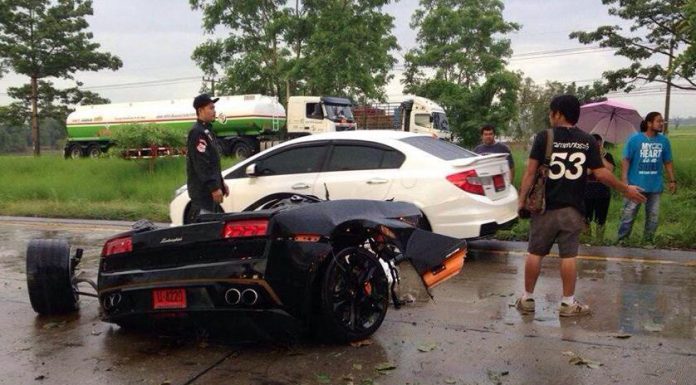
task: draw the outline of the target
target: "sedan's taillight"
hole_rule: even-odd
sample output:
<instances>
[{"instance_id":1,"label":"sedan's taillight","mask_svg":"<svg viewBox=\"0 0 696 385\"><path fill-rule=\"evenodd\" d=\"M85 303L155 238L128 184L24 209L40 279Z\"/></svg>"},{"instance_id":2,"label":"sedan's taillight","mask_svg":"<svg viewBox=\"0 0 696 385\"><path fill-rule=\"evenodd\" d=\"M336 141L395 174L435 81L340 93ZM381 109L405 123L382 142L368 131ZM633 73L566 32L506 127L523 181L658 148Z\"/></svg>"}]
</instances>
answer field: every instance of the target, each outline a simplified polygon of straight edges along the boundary
<instances>
[{"instance_id":1,"label":"sedan's taillight","mask_svg":"<svg viewBox=\"0 0 696 385\"><path fill-rule=\"evenodd\" d=\"M247 237L262 236L266 235L267 230L268 220L264 219L251 219L249 220L241 220L226 222L223 229L222 234L222 238L234 238Z\"/></svg>"},{"instance_id":2,"label":"sedan's taillight","mask_svg":"<svg viewBox=\"0 0 696 385\"><path fill-rule=\"evenodd\" d=\"M447 176L447 180L463 190L470 193L480 195L485 195L482 183L475 170L470 170L458 173Z\"/></svg>"},{"instance_id":3,"label":"sedan's taillight","mask_svg":"<svg viewBox=\"0 0 696 385\"><path fill-rule=\"evenodd\" d=\"M111 255L116 254L124 253L132 251L132 240L131 236L126 236L108 240L105 244L102 251L101 257L107 257Z\"/></svg>"}]
</instances>

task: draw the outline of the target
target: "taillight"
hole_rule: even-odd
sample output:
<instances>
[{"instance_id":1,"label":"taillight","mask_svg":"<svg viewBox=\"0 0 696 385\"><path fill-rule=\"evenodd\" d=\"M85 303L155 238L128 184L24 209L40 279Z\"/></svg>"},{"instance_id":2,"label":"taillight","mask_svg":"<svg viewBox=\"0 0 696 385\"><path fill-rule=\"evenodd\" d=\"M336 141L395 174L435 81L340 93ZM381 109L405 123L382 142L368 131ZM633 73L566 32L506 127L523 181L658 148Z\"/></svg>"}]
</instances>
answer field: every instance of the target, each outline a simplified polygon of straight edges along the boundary
<instances>
[{"instance_id":1,"label":"taillight","mask_svg":"<svg viewBox=\"0 0 696 385\"><path fill-rule=\"evenodd\" d=\"M223 229L222 234L222 238L229 238L250 237L266 235L267 230L268 220L262 219L252 219L248 220L242 220L226 222Z\"/></svg>"},{"instance_id":2,"label":"taillight","mask_svg":"<svg viewBox=\"0 0 696 385\"><path fill-rule=\"evenodd\" d=\"M479 195L485 195L482 183L475 170L469 170L462 172L458 173L447 176L447 180L449 181L461 189L467 192Z\"/></svg>"},{"instance_id":3,"label":"taillight","mask_svg":"<svg viewBox=\"0 0 696 385\"><path fill-rule=\"evenodd\" d=\"M132 239L130 235L125 237L121 237L108 240L105 244L102 251L102 257L107 257L111 255L116 254L124 253L132 251Z\"/></svg>"}]
</instances>

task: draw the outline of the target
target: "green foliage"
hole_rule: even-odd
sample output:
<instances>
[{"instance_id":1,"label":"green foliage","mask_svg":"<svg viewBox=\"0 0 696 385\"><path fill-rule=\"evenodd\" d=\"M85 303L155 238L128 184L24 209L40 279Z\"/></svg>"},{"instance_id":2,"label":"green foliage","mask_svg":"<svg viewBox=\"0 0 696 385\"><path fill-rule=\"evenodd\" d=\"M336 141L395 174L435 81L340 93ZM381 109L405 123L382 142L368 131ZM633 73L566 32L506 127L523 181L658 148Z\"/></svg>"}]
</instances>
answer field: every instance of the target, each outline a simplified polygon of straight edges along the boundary
<instances>
[{"instance_id":1,"label":"green foliage","mask_svg":"<svg viewBox=\"0 0 696 385\"><path fill-rule=\"evenodd\" d=\"M234 31L226 39L210 40L197 47L192 56L207 76L213 77L220 73L224 74L216 86L221 94L259 93L278 96L283 103L288 91L291 95L300 94L341 95L363 99L384 98L383 88L389 80L389 72L395 61L389 52L397 48L396 39L391 33L393 18L380 10L389 0L353 0L298 1L294 4L281 0L266 1L244 0L190 0L192 7L203 11L203 27L208 32L213 32L219 25Z\"/></svg>"},{"instance_id":2,"label":"green foliage","mask_svg":"<svg viewBox=\"0 0 696 385\"><path fill-rule=\"evenodd\" d=\"M562 94L573 94L583 103L594 101L601 97L605 92L604 87L598 82L591 86L583 86L579 87L574 83L547 82L544 86L538 85L533 82L531 78L525 78L520 86L517 102L518 106L517 115L511 125L508 133L517 140L525 141L532 137L535 133L548 127L549 123L548 119L549 103L554 96Z\"/></svg>"},{"instance_id":3,"label":"green foliage","mask_svg":"<svg viewBox=\"0 0 696 385\"><path fill-rule=\"evenodd\" d=\"M608 13L633 22L628 32L623 30L618 26L601 26L594 31L588 32L577 31L570 34L570 38L575 39L584 44L593 44L598 42L601 47L616 48L616 54L625 57L632 62L628 67L604 72L604 76L607 81L607 86L612 90L622 89L629 92L635 88L637 83L652 82L668 83L677 88L696 91L696 80L695 76L696 64L696 53L693 46L696 41L696 36L694 19L695 7L693 0L676 0L670 1L648 0L601 0L606 5L612 5ZM674 58L673 63L668 60L670 55ZM671 67L664 64L671 63Z\"/></svg>"},{"instance_id":4,"label":"green foliage","mask_svg":"<svg viewBox=\"0 0 696 385\"><path fill-rule=\"evenodd\" d=\"M131 124L116 127L112 129L112 138L117 144L115 148L118 154L127 149L136 149L145 148L153 146L160 146L178 148L185 146L185 139L180 133L157 124Z\"/></svg>"},{"instance_id":5,"label":"green foliage","mask_svg":"<svg viewBox=\"0 0 696 385\"><path fill-rule=\"evenodd\" d=\"M505 131L516 113L517 94L521 75L505 70L505 61L511 54L510 41L499 36L519 29L519 25L505 21L502 16L503 4L497 0L421 0L419 8L412 18L411 27L418 30L417 40L418 46L406 53L405 91L435 100L446 109L451 127L463 145L471 145L479 140L479 126L488 123L496 125L500 131Z\"/></svg>"},{"instance_id":6,"label":"green foliage","mask_svg":"<svg viewBox=\"0 0 696 385\"><path fill-rule=\"evenodd\" d=\"M71 79L76 71L96 71L106 68L115 70L123 66L120 59L108 53L97 52L101 45L92 41L93 35L86 31L88 24L84 17L92 14L92 3L88 0L63 0L59 1L43 0L2 0L0 6L0 60L16 73L28 76L31 80L31 86L24 91L17 90L18 94L31 96L27 100L32 101L46 95L36 91L40 88L37 80L49 77ZM39 155L40 151L39 118L32 119L32 133L35 155ZM37 111L32 108L32 116L37 117Z\"/></svg>"},{"instance_id":7,"label":"green foliage","mask_svg":"<svg viewBox=\"0 0 696 385\"><path fill-rule=\"evenodd\" d=\"M49 155L40 158L21 156L0 156L0 180L13 182L0 184L0 215L15 215L126 220L145 218L158 221L168 221L168 205L173 196L173 192L186 182L185 157L154 159L154 172L150 172L142 163L116 158L64 160L61 155ZM236 160L226 158L222 160L224 168L231 166Z\"/></svg>"}]
</instances>

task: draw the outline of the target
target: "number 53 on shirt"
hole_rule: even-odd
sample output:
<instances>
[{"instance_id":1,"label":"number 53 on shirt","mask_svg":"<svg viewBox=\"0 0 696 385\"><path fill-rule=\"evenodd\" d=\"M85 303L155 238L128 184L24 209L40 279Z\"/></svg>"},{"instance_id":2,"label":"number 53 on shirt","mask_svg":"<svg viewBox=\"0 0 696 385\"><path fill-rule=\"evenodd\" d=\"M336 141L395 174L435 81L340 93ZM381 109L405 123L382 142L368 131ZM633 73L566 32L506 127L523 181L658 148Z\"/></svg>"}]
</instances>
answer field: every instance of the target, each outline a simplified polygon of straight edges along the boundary
<instances>
[{"instance_id":1,"label":"number 53 on shirt","mask_svg":"<svg viewBox=\"0 0 696 385\"><path fill-rule=\"evenodd\" d=\"M552 153L550 164L550 168L548 177L553 180L557 180L564 177L570 180L576 180L582 176L584 170L583 166L586 160L586 155L582 152L577 152L571 153L564 152L560 153Z\"/></svg>"}]
</instances>

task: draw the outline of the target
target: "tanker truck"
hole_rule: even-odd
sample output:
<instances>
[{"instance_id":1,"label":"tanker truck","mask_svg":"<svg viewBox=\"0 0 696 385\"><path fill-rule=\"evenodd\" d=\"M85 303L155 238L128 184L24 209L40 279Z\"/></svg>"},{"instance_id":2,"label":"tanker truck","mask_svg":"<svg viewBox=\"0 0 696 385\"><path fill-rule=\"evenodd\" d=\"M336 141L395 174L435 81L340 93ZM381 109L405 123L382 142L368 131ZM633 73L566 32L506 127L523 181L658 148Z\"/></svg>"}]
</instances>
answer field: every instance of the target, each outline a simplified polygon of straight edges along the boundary
<instances>
[{"instance_id":1,"label":"tanker truck","mask_svg":"<svg viewBox=\"0 0 696 385\"><path fill-rule=\"evenodd\" d=\"M319 132L336 131L355 129L351 108L350 99L331 97L297 96L290 97L288 103L288 116L292 118L291 123L286 125L286 111L275 97L254 94L250 95L219 96L220 100L216 104L217 119L213 122L213 130L235 157L245 158L281 140ZM193 99L170 100L78 106L67 118L67 129L68 137L64 151L66 158L95 157L109 149L115 143L111 138L111 130L116 127L137 124L161 124L185 137L196 119L196 114L191 104ZM347 114L351 119L344 118Z\"/></svg>"},{"instance_id":2,"label":"tanker truck","mask_svg":"<svg viewBox=\"0 0 696 385\"><path fill-rule=\"evenodd\" d=\"M444 109L432 100L417 96L407 96L403 101L391 103L376 103L352 107L354 116L359 129L386 129L406 131L417 133L425 133L434 135L441 139L452 140L452 135Z\"/></svg>"}]
</instances>

